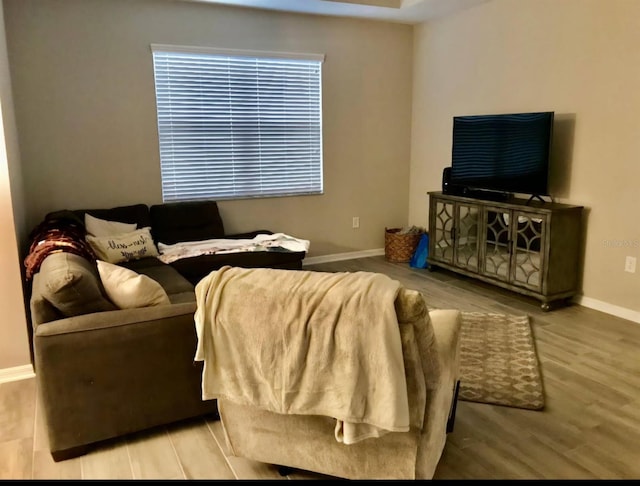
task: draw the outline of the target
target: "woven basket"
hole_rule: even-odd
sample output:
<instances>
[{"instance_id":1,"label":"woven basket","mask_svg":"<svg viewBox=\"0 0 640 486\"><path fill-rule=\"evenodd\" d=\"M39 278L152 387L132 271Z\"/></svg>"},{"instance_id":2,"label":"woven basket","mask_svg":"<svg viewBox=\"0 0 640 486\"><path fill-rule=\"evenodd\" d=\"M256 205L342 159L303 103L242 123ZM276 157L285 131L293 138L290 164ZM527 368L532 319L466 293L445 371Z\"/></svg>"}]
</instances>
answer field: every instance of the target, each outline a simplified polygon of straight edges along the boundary
<instances>
[{"instance_id":1,"label":"woven basket","mask_svg":"<svg viewBox=\"0 0 640 486\"><path fill-rule=\"evenodd\" d=\"M387 228L385 231L385 259L390 262L398 263L410 261L416 249L421 237L421 233L413 234L397 234L402 228Z\"/></svg>"}]
</instances>

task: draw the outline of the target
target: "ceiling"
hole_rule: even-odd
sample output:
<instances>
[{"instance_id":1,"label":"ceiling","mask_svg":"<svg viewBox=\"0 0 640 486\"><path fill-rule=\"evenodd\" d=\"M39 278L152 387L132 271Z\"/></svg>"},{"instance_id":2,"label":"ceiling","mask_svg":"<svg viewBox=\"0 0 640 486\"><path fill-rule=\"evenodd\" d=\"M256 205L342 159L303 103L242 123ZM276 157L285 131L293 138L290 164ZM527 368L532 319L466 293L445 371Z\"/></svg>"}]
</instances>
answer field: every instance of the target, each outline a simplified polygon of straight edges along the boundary
<instances>
[{"instance_id":1,"label":"ceiling","mask_svg":"<svg viewBox=\"0 0 640 486\"><path fill-rule=\"evenodd\" d=\"M313 14L375 19L411 24L417 24L434 18L441 17L488 1L490 0L189 0L201 2L273 10Z\"/></svg>"}]
</instances>

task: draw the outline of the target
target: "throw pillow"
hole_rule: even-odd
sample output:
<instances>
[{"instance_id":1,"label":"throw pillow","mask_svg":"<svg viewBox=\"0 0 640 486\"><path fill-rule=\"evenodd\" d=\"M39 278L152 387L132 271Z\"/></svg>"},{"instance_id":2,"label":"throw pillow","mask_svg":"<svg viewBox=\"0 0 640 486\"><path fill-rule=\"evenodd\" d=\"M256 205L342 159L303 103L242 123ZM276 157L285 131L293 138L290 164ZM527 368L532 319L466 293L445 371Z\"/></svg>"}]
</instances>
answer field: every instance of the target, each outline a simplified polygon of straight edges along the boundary
<instances>
[{"instance_id":1,"label":"throw pillow","mask_svg":"<svg viewBox=\"0 0 640 486\"><path fill-rule=\"evenodd\" d=\"M97 256L100 259L110 263L116 263L148 257L159 256L158 251L153 241L150 231L150 227L146 227L138 230L123 234L99 237L97 236L87 235L86 239Z\"/></svg>"},{"instance_id":2,"label":"throw pillow","mask_svg":"<svg viewBox=\"0 0 640 486\"><path fill-rule=\"evenodd\" d=\"M121 309L125 309L170 304L169 298L166 292L159 283L147 276L126 268L106 262L98 260L97 263L98 271L107 295L115 305Z\"/></svg>"},{"instance_id":3,"label":"throw pillow","mask_svg":"<svg viewBox=\"0 0 640 486\"><path fill-rule=\"evenodd\" d=\"M136 230L137 226L135 223L125 223L100 219L85 213L84 220L86 230L88 234L99 237L110 236L132 232Z\"/></svg>"}]
</instances>

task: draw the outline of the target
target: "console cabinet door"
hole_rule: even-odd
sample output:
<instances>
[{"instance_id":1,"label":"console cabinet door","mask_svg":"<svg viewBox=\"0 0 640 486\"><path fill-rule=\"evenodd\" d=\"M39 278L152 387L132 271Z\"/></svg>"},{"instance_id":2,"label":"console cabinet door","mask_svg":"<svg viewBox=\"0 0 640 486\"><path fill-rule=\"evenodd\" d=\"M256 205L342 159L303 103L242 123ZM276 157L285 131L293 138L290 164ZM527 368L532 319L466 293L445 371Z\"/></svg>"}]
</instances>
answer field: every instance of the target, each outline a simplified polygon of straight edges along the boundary
<instances>
[{"instance_id":1,"label":"console cabinet door","mask_svg":"<svg viewBox=\"0 0 640 486\"><path fill-rule=\"evenodd\" d=\"M430 255L432 259L447 263L453 263L454 253L454 223L455 205L453 202L437 198L431 199L430 210L431 214L430 221Z\"/></svg>"},{"instance_id":2,"label":"console cabinet door","mask_svg":"<svg viewBox=\"0 0 640 486\"><path fill-rule=\"evenodd\" d=\"M511 283L536 291L541 291L543 282L544 252L547 222L547 216L515 210L513 214L512 234L513 250L513 255L511 271Z\"/></svg>"},{"instance_id":3,"label":"console cabinet door","mask_svg":"<svg viewBox=\"0 0 640 486\"><path fill-rule=\"evenodd\" d=\"M543 250L546 234L547 216L529 212L491 207L486 207L483 218L482 269L483 274L517 286L541 292L543 282L544 254Z\"/></svg>"},{"instance_id":4,"label":"console cabinet door","mask_svg":"<svg viewBox=\"0 0 640 486\"><path fill-rule=\"evenodd\" d=\"M460 203L456 203L455 214L455 222L454 241L455 245L454 260L455 267L463 268L469 271L478 272L479 260L479 238L480 216L481 212L479 206L470 204Z\"/></svg>"},{"instance_id":5,"label":"console cabinet door","mask_svg":"<svg viewBox=\"0 0 640 486\"><path fill-rule=\"evenodd\" d=\"M511 270L511 238L509 222L512 211L494 207L486 206L484 210L482 228L481 273L489 277L495 278L507 282L510 280Z\"/></svg>"}]
</instances>

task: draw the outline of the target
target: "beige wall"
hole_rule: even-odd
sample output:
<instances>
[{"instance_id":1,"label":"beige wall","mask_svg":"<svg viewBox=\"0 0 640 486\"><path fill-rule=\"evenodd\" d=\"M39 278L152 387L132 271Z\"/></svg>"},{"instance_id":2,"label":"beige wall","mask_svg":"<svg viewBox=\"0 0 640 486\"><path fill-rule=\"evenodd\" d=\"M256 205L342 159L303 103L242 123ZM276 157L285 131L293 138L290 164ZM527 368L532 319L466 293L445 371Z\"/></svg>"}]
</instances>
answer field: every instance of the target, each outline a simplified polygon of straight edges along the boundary
<instances>
[{"instance_id":1,"label":"beige wall","mask_svg":"<svg viewBox=\"0 0 640 486\"><path fill-rule=\"evenodd\" d=\"M327 55L323 68L324 195L228 201L220 201L220 209L229 233L265 228L312 240L309 256L379 248L384 245L384 227L407 224L411 109L412 28L406 25L262 11L194 3L157 0L5 0L5 12L27 206L27 223L33 227L48 211L64 208L108 207L141 202L149 204L161 203L161 192L151 43L319 53ZM360 229L351 229L352 216L360 216Z\"/></svg>"},{"instance_id":2,"label":"beige wall","mask_svg":"<svg viewBox=\"0 0 640 486\"><path fill-rule=\"evenodd\" d=\"M220 202L220 208L230 233L266 227L312 240L311 256L383 247L383 227L427 223L427 191L440 189L442 168L450 164L451 118L458 114L550 110L556 111L556 137L553 150L552 191L557 200L585 205L588 210L583 288L586 296L638 311L639 276L623 272L625 255L639 256L640 220L634 216L639 204L635 184L640 178L640 50L640 3L634 0L497 0L415 28L412 41L412 28L397 24L257 11L160 0L5 0L5 15L21 154L15 147L6 63L0 46L0 84L8 161L0 157L0 222L3 228L15 228L20 239L50 209L160 203L161 195L150 43L157 43L325 53L323 72L325 195ZM0 368L28 363L19 277L19 263L13 233L0 237L0 307L13 310L0 327ZM361 229L351 230L351 216L361 216ZM606 242L629 244L627 248L608 247Z\"/></svg>"},{"instance_id":3,"label":"beige wall","mask_svg":"<svg viewBox=\"0 0 640 486\"><path fill-rule=\"evenodd\" d=\"M3 16L0 8L0 184L0 311L0 369L22 366L30 364L30 357L20 267L20 261L17 242L19 230L18 220L22 209L20 172L12 101ZM14 218L14 208L18 217Z\"/></svg>"},{"instance_id":4,"label":"beige wall","mask_svg":"<svg viewBox=\"0 0 640 486\"><path fill-rule=\"evenodd\" d=\"M426 224L428 205L426 191L440 190L442 169L450 164L452 116L469 114L551 110L557 112L551 190L557 201L584 205L588 208L583 287L585 296L640 312L640 273L631 274L623 272L626 255L640 257L639 183L640 179L640 22L640 3L636 0L494 0L456 15L423 25L414 31L414 87L409 221L414 224ZM631 247L611 247L606 244L611 241Z\"/></svg>"}]
</instances>

